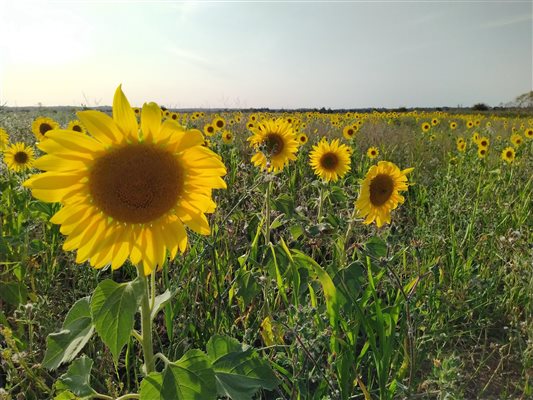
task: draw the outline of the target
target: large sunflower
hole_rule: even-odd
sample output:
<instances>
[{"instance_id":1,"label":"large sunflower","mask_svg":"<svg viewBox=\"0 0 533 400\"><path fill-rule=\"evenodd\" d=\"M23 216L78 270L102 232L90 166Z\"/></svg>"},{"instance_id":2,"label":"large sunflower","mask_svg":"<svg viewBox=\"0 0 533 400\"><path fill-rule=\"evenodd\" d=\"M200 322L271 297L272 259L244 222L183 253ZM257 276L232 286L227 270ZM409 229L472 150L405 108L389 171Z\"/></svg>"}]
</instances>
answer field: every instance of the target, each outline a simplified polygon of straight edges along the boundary
<instances>
[{"instance_id":1,"label":"large sunflower","mask_svg":"<svg viewBox=\"0 0 533 400\"><path fill-rule=\"evenodd\" d=\"M4 153L4 161L9 169L18 172L22 172L27 170L31 168L35 160L35 156L33 148L28 146L27 147L25 143L19 142L13 144L5 149Z\"/></svg>"},{"instance_id":2,"label":"large sunflower","mask_svg":"<svg viewBox=\"0 0 533 400\"><path fill-rule=\"evenodd\" d=\"M313 146L313 148L309 155L310 160L310 164L317 176L327 182L333 181L334 182L345 175L350 169L350 153L347 146L343 144L340 144L338 138L329 143L328 143L326 139Z\"/></svg>"},{"instance_id":3,"label":"large sunflower","mask_svg":"<svg viewBox=\"0 0 533 400\"><path fill-rule=\"evenodd\" d=\"M401 171L393 162L381 161L376 165L372 166L367 173L362 183L358 199L355 204L359 217L365 218L364 224L369 224L375 221L379 228L386 223L390 223L391 219L390 212L404 202L404 198L399 192L404 191L408 189L407 174L413 170L413 167Z\"/></svg>"},{"instance_id":4,"label":"large sunflower","mask_svg":"<svg viewBox=\"0 0 533 400\"><path fill-rule=\"evenodd\" d=\"M258 151L250 158L254 165L266 170L276 172L281 171L290 160L295 160L298 147L298 143L291 124L283 119L268 119L258 124L257 127L251 128L254 135L247 139L252 147Z\"/></svg>"},{"instance_id":5,"label":"large sunflower","mask_svg":"<svg viewBox=\"0 0 533 400\"><path fill-rule=\"evenodd\" d=\"M32 131L37 139L39 141L43 141L47 137L47 133L52 130L59 129L59 124L54 120L50 118L46 117L38 117L32 124Z\"/></svg>"},{"instance_id":6,"label":"large sunflower","mask_svg":"<svg viewBox=\"0 0 533 400\"><path fill-rule=\"evenodd\" d=\"M35 166L47 172L33 176L24 183L38 199L49 202L62 202L62 209L52 217L51 222L61 225L60 231L68 236L63 246L66 251L77 249L77 263L89 260L92 267L99 268L109 264L116 270L129 258L133 264L143 263L145 274L163 265L168 250L173 259L178 251L184 252L188 243L185 226L200 234L210 234L210 228L205 214L214 211L216 205L212 199L212 189L227 188L221 177L226 174L226 169L218 156L209 149L202 147L203 137L199 130L185 130L172 120L161 122L161 110L155 103L144 104L139 125L134 112L119 86L116 91L113 103L113 118L99 111L83 111L76 114L91 135L65 130L56 130L47 134L47 139L38 145L41 150L48 153L35 162Z\"/></svg>"}]
</instances>

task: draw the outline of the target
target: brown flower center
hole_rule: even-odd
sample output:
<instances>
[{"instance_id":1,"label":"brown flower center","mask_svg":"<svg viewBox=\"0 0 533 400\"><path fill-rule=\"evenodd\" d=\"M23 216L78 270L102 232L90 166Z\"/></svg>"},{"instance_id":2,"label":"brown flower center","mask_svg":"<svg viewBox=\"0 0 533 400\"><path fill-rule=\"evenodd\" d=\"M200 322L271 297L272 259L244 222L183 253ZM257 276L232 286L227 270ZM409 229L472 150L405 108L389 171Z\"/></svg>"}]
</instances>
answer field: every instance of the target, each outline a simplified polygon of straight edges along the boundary
<instances>
[{"instance_id":1,"label":"brown flower center","mask_svg":"<svg viewBox=\"0 0 533 400\"><path fill-rule=\"evenodd\" d=\"M284 140L279 134L273 133L267 135L265 140L264 142L266 149L266 150L270 156L276 156L280 154L283 150L284 148Z\"/></svg>"},{"instance_id":2,"label":"brown flower center","mask_svg":"<svg viewBox=\"0 0 533 400\"><path fill-rule=\"evenodd\" d=\"M506 154L507 158L512 158L513 154L511 151L508 151Z\"/></svg>"},{"instance_id":3,"label":"brown flower center","mask_svg":"<svg viewBox=\"0 0 533 400\"><path fill-rule=\"evenodd\" d=\"M28 162L29 157L27 153L22 151L18 151L20 152L15 153L14 158L15 162L19 164L24 164Z\"/></svg>"},{"instance_id":4,"label":"brown flower center","mask_svg":"<svg viewBox=\"0 0 533 400\"><path fill-rule=\"evenodd\" d=\"M152 145L142 144L128 146L115 150L96 160L89 177L89 189L95 205L107 215L121 222L130 223L146 223L156 220L174 207L183 190L184 172L175 157L170 153Z\"/></svg>"},{"instance_id":5,"label":"brown flower center","mask_svg":"<svg viewBox=\"0 0 533 400\"><path fill-rule=\"evenodd\" d=\"M326 153L321 157L320 162L321 167L327 170L332 171L330 170L335 170L338 165L339 160L337 155L334 153L328 152L330 153Z\"/></svg>"},{"instance_id":6,"label":"brown flower center","mask_svg":"<svg viewBox=\"0 0 533 400\"><path fill-rule=\"evenodd\" d=\"M394 188L394 181L389 175L385 174L380 174L373 178L370 184L370 200L373 205L378 207L386 203L390 198L393 192Z\"/></svg>"},{"instance_id":7,"label":"brown flower center","mask_svg":"<svg viewBox=\"0 0 533 400\"><path fill-rule=\"evenodd\" d=\"M46 123L41 123L39 127L39 132L43 135L50 130L52 130L52 126L50 124Z\"/></svg>"}]
</instances>

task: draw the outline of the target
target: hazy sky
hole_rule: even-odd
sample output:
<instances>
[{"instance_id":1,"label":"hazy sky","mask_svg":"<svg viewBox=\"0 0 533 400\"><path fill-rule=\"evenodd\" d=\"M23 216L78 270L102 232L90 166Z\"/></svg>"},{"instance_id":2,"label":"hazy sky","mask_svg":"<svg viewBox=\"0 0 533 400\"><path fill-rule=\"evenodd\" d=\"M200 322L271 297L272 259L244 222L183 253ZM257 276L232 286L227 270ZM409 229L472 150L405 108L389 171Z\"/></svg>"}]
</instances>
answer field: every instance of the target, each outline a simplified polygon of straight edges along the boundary
<instances>
[{"instance_id":1,"label":"hazy sky","mask_svg":"<svg viewBox=\"0 0 533 400\"><path fill-rule=\"evenodd\" d=\"M420 106L472 106L476 101L498 106L533 88L533 42L532 1L396 1L302 2L201 1L193 2L158 1L42 1L0 0L0 102L9 106L36 105L110 105L115 88L119 83L134 106L147 101L155 101L168 107L329 107L334 108Z\"/></svg>"}]
</instances>

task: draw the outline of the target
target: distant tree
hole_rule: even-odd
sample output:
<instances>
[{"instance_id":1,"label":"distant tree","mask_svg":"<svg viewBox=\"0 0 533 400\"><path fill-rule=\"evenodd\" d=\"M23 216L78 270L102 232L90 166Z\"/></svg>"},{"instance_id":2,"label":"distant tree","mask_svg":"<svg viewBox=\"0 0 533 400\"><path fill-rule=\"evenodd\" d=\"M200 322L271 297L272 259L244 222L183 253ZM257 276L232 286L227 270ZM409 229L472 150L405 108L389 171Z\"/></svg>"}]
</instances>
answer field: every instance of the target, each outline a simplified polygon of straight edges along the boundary
<instances>
[{"instance_id":1,"label":"distant tree","mask_svg":"<svg viewBox=\"0 0 533 400\"><path fill-rule=\"evenodd\" d=\"M533 91L529 91L516 97L514 101L514 104L516 107L533 108Z\"/></svg>"},{"instance_id":2,"label":"distant tree","mask_svg":"<svg viewBox=\"0 0 533 400\"><path fill-rule=\"evenodd\" d=\"M485 111L489 110L489 106L483 103L476 103L472 108L473 110L480 111Z\"/></svg>"}]
</instances>

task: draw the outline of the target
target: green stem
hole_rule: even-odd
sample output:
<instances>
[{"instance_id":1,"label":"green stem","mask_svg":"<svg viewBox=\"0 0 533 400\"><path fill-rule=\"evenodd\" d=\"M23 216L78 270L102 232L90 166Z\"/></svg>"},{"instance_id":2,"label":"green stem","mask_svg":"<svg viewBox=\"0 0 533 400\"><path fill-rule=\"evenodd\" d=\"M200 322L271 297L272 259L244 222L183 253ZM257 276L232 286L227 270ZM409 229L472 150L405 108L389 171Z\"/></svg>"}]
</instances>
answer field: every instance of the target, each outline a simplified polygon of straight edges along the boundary
<instances>
[{"instance_id":1,"label":"green stem","mask_svg":"<svg viewBox=\"0 0 533 400\"><path fill-rule=\"evenodd\" d=\"M148 280L144 273L144 268L140 265L136 265L138 277L141 283L142 298L141 299L141 335L142 339L141 344L143 352L145 364L145 375L155 371L155 365L153 349L152 330L152 325L149 288L148 285Z\"/></svg>"},{"instance_id":2,"label":"green stem","mask_svg":"<svg viewBox=\"0 0 533 400\"><path fill-rule=\"evenodd\" d=\"M317 223L320 223L322 218L323 205L324 197L324 189L323 184L320 185L319 196L318 208L317 217Z\"/></svg>"},{"instance_id":3,"label":"green stem","mask_svg":"<svg viewBox=\"0 0 533 400\"><path fill-rule=\"evenodd\" d=\"M271 221L270 223L271 205L270 206L271 199L272 181L270 178L268 182L266 197L265 212L265 221L266 225L265 230L265 236L266 244L270 244L270 227Z\"/></svg>"}]
</instances>

